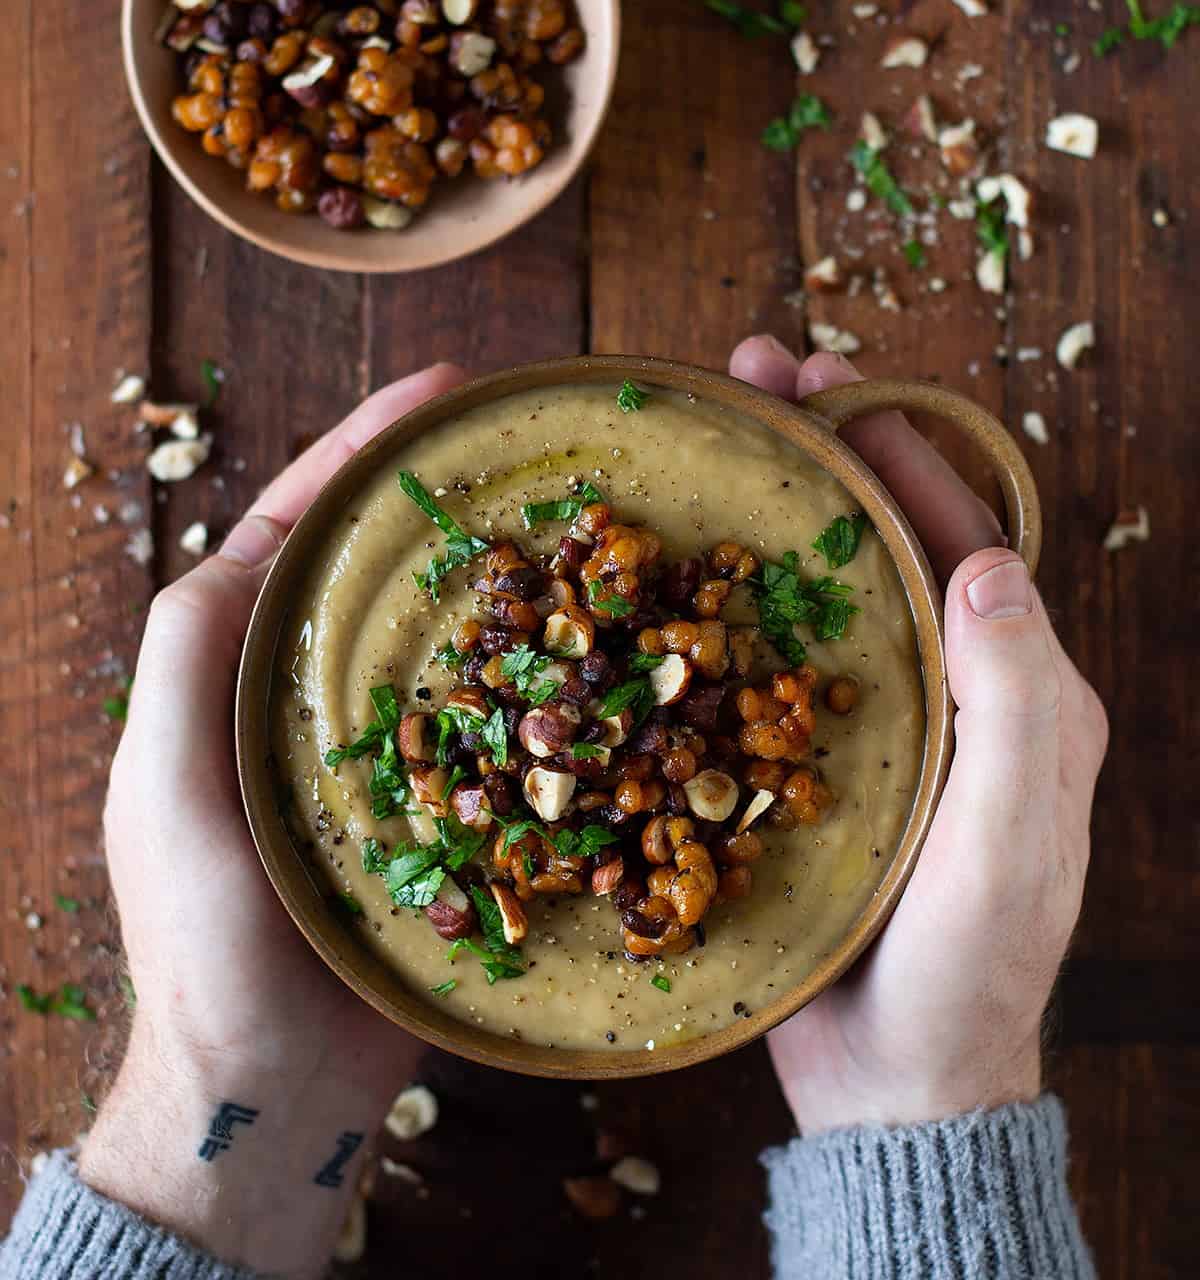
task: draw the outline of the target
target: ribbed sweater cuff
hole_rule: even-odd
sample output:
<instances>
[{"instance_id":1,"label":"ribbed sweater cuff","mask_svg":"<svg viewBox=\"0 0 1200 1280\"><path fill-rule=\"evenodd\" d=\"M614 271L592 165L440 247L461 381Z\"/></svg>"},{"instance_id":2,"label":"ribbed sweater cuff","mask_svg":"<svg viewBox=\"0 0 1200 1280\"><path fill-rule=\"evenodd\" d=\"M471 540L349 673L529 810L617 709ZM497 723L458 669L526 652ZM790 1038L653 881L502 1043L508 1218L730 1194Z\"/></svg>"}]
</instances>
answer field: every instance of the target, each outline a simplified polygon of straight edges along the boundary
<instances>
[{"instance_id":1,"label":"ribbed sweater cuff","mask_svg":"<svg viewBox=\"0 0 1200 1280\"><path fill-rule=\"evenodd\" d=\"M0 1280L255 1280L252 1273L220 1263L81 1183L66 1152L54 1151L44 1169L31 1181L13 1222L11 1233L0 1245Z\"/></svg>"},{"instance_id":2,"label":"ribbed sweater cuff","mask_svg":"<svg viewBox=\"0 0 1200 1280\"><path fill-rule=\"evenodd\" d=\"M768 1171L773 1264L776 1280L849 1280L1093 1280L1096 1273L1081 1233L1066 1181L1067 1134L1063 1109L1057 1098L1048 1095L1029 1105L1016 1104L933 1123L896 1129L864 1128L841 1130L766 1151L762 1159Z\"/></svg>"}]
</instances>

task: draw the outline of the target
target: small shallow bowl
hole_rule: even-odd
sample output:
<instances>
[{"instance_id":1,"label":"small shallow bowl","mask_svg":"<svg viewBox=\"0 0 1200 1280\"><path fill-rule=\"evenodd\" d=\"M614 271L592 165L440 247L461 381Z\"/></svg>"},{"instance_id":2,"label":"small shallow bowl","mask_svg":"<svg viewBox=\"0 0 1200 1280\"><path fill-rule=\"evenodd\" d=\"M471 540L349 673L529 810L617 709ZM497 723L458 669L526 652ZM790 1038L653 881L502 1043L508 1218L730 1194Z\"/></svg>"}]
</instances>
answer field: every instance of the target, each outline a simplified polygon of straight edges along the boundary
<instances>
[{"instance_id":1,"label":"small shallow bowl","mask_svg":"<svg viewBox=\"0 0 1200 1280\"><path fill-rule=\"evenodd\" d=\"M549 361L479 378L414 410L378 436L333 476L289 535L268 576L250 623L238 682L236 728L239 774L251 828L268 875L292 917L318 953L347 984L378 1011L430 1043L478 1062L530 1074L574 1078L632 1077L689 1066L739 1048L794 1013L844 973L883 927L909 878L932 820L950 762L953 708L946 685L940 595L924 551L894 499L862 459L838 438L836 428L865 413L890 408L929 413L955 423L981 446L997 475L1006 503L1010 542L1035 569L1042 531L1033 477L1013 439L997 420L963 396L931 384L890 380L867 381L819 393L797 407L727 376L669 361L604 355ZM877 891L852 926L803 981L763 1008L717 1032L655 1050L566 1050L505 1038L460 1021L411 993L400 976L364 946L332 910L326 893L292 843L279 812L270 763L269 703L277 643L292 599L333 523L379 469L396 467L407 442L461 413L504 396L535 388L620 381L627 377L645 386L670 388L740 413L789 440L840 481L870 518L896 564L914 619L925 693L926 740L916 795L903 837Z\"/></svg>"},{"instance_id":2,"label":"small shallow bowl","mask_svg":"<svg viewBox=\"0 0 1200 1280\"><path fill-rule=\"evenodd\" d=\"M454 182L436 182L427 207L402 231L373 230L336 231L315 214L298 216L280 212L270 197L246 191L242 172L203 152L198 135L187 133L171 119L171 101L180 91L178 56L154 38L167 0L122 0L122 35L125 72L141 122L161 160L191 198L227 229L280 256L312 266L367 273L406 272L440 265L469 255L497 241L537 215L560 194L582 166L596 138L610 102L617 69L620 29L619 0L578 0L577 12L588 42L582 55L562 70L560 94L557 73L551 80L547 114L555 130L555 142L543 162L526 177L511 181L485 181L466 175Z\"/></svg>"}]
</instances>

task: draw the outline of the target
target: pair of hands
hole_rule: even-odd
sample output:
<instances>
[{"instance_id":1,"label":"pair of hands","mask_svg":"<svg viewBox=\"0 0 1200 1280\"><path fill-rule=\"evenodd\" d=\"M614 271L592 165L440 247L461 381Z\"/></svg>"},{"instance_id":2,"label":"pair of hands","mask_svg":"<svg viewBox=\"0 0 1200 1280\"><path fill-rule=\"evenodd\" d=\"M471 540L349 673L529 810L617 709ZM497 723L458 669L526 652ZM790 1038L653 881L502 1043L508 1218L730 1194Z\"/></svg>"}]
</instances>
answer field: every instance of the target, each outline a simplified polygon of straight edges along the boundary
<instances>
[{"instance_id":1,"label":"pair of hands","mask_svg":"<svg viewBox=\"0 0 1200 1280\"><path fill-rule=\"evenodd\" d=\"M270 1271L305 1276L320 1267L341 1215L337 1198L309 1187L312 1204L299 1209L279 1191L290 1170L306 1185L340 1130L372 1131L398 1086L411 1076L421 1048L359 1001L317 958L291 923L261 870L243 815L231 742L231 706L242 639L266 569L288 530L338 465L397 417L466 379L462 369L441 364L382 389L274 480L214 557L159 594L150 613L124 734L114 764L105 821L109 864L138 1002L127 1060L81 1156L81 1173L92 1185L224 1256ZM849 1124L910 1124L1036 1096L1040 1088L1040 1020L1079 910L1087 861L1089 810L1108 730L1100 703L1060 647L1023 564L1006 549L996 519L900 415L882 414L849 425L841 435L872 466L907 513L946 589L946 640L951 689L958 707L956 756L938 814L908 889L882 937L853 972L768 1037L776 1071L800 1129L809 1134ZM730 373L792 401L859 377L842 357L817 354L802 365L773 338L742 342L731 358ZM219 1179L194 1159L216 1097L256 1106L273 1101L249 1136L271 1143L269 1195L225 1152ZM296 1111L291 1127L270 1117ZM148 1157L142 1174L130 1153Z\"/></svg>"}]
</instances>

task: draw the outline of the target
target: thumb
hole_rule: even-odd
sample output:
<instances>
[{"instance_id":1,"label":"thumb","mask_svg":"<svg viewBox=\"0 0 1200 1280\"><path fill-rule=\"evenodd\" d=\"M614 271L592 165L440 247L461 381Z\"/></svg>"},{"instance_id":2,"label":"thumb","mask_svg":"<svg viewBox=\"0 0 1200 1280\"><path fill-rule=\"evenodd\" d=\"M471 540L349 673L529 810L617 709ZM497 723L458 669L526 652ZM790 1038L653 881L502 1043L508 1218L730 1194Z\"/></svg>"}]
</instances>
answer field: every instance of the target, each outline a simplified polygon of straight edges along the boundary
<instances>
[{"instance_id":1,"label":"thumb","mask_svg":"<svg viewBox=\"0 0 1200 1280\"><path fill-rule=\"evenodd\" d=\"M1048 870L1039 854L1049 855L1054 833L1059 771L1059 711L1062 689L1049 620L1023 561L1009 550L991 548L971 554L952 575L946 598L946 653L951 692L957 704L955 760L939 814L952 814L959 851L980 875L1007 880L1014 891L1022 889L1022 866L1036 879ZM986 856L1004 850L1004 857Z\"/></svg>"}]
</instances>

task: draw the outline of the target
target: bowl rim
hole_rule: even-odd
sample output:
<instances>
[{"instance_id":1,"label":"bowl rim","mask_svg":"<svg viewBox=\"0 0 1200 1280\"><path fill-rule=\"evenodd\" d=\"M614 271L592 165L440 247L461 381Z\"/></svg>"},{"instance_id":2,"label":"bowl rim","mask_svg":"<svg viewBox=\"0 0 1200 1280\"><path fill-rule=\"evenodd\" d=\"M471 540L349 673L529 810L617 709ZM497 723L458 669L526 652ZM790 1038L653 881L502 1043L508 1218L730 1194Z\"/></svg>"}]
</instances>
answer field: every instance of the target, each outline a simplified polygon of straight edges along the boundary
<instances>
[{"instance_id":1,"label":"bowl rim","mask_svg":"<svg viewBox=\"0 0 1200 1280\"><path fill-rule=\"evenodd\" d=\"M264 868L294 922L328 966L373 1008L428 1043L478 1063L538 1076L577 1079L627 1078L665 1072L704 1062L750 1043L808 1003L846 972L881 931L904 890L931 825L948 769L952 746L952 709L946 678L940 594L927 557L909 522L876 475L817 414L725 375L675 361L618 355L569 357L523 365L478 377L416 408L377 435L334 474L288 534L264 582L249 625L238 675L235 713L238 774L249 823ZM560 1048L513 1040L462 1022L406 989L402 977L361 944L329 908L328 899L290 839L278 810L270 766L269 708L277 647L293 585L310 568L309 554L363 483L413 438L478 405L536 387L620 380L627 377L685 392L749 416L765 428L785 436L833 474L864 507L896 564L913 616L925 696L926 727L922 765L906 827L883 879L846 934L800 982L760 1009L715 1032L657 1049L587 1050Z\"/></svg>"},{"instance_id":2,"label":"bowl rim","mask_svg":"<svg viewBox=\"0 0 1200 1280\"><path fill-rule=\"evenodd\" d=\"M464 240L451 251L432 254L412 263L393 266L356 260L353 251L354 236L348 236L347 254L292 246L285 235L273 236L247 226L226 210L221 201L208 193L205 184L195 181L174 156L174 143L160 127L143 87L133 16L139 0L122 0L120 24L123 66L128 89L140 121L157 157L188 196L222 227L254 245L284 259L317 268L371 275L398 275L439 267L471 256L486 249L533 220L555 201L588 163L611 106L620 58L621 22L620 0L588 0L605 11L611 24L611 48L596 109L581 134L577 155L547 182L528 209L494 226L485 218L477 224L464 223ZM180 134L185 142L191 135Z\"/></svg>"}]
</instances>

